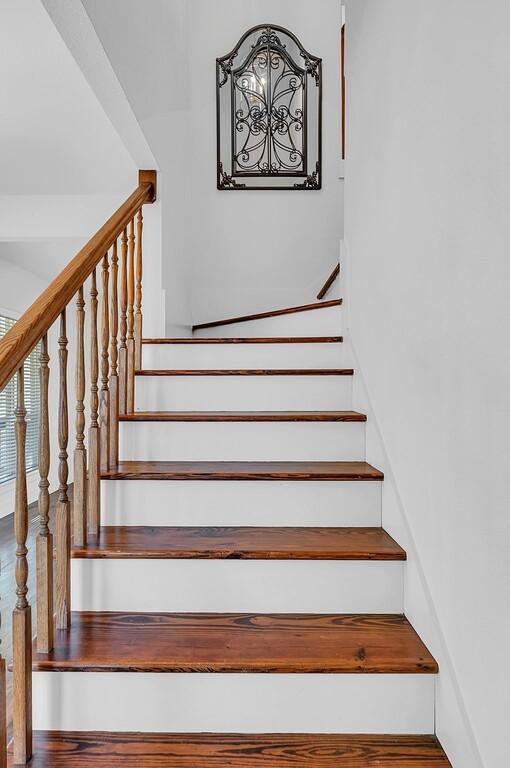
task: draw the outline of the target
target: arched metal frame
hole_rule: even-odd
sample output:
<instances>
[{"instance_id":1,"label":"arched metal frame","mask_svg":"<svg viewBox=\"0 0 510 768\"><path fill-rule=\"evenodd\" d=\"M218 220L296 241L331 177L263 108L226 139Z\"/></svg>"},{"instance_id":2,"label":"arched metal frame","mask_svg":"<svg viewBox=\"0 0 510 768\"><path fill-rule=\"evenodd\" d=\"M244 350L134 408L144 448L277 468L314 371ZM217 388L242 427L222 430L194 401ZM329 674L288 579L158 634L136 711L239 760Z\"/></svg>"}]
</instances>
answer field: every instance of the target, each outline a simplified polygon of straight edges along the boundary
<instances>
[{"instance_id":1,"label":"arched metal frame","mask_svg":"<svg viewBox=\"0 0 510 768\"><path fill-rule=\"evenodd\" d=\"M232 51L217 60L217 186L219 190L277 189L300 190L320 190L322 183L322 60L308 53L294 34L283 27L267 24L254 27L246 32Z\"/></svg>"}]
</instances>

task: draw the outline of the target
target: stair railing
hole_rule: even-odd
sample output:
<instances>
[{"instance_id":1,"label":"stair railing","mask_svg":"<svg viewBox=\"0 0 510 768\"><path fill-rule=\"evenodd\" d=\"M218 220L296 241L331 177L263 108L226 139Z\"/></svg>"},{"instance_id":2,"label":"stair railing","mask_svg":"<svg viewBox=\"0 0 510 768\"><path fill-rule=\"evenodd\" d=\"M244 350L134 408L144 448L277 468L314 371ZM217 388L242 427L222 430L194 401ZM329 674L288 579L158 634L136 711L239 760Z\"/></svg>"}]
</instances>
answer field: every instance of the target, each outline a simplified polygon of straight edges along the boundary
<instances>
[{"instance_id":1,"label":"stair railing","mask_svg":"<svg viewBox=\"0 0 510 768\"><path fill-rule=\"evenodd\" d=\"M18 403L15 411L16 467L14 523L16 542L16 602L13 614L13 759L16 766L28 763L32 755L32 622L28 590L29 569L27 543L29 519L25 455L27 424L25 403L24 362L40 343L39 526L36 541L37 654L49 654L54 646L55 630L68 630L71 622L71 540L77 546L87 546L87 535L99 535L100 521L100 473L117 464L119 455L119 415L133 412L135 372L141 365L142 345L143 206L156 200L156 171L140 171L138 187L15 324L0 342L0 392L15 377ZM50 458L53 452L50 437L50 374L49 333L57 320L58 324L58 489L55 529L55 574L53 534L50 529ZM73 299L76 313L74 482L72 505L68 495L69 455L68 340L67 323ZM7 766L7 749L5 661L0 657L0 768ZM87 446L85 438L86 414L86 373L88 369L90 392L90 414ZM89 299L89 349L85 348L86 294ZM100 301L100 324L97 318Z\"/></svg>"}]
</instances>

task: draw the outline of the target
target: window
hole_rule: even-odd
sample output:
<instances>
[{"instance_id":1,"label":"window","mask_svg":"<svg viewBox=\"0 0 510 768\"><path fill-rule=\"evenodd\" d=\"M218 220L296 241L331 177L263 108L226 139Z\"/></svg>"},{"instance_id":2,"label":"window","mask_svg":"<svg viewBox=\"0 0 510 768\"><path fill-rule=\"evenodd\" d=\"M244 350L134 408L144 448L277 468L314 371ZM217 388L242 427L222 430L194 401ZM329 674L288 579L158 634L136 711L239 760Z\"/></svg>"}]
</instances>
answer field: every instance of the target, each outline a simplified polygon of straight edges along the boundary
<instances>
[{"instance_id":1,"label":"window","mask_svg":"<svg viewBox=\"0 0 510 768\"><path fill-rule=\"evenodd\" d=\"M40 392L39 363L40 345L37 346L24 363L25 385L25 405L27 413L27 429L26 462L27 471L34 470L38 465L38 444L40 413ZM0 394L0 484L13 479L16 474L15 412L17 402L17 376L15 376ZM14 319L0 315L0 339L16 324Z\"/></svg>"}]
</instances>

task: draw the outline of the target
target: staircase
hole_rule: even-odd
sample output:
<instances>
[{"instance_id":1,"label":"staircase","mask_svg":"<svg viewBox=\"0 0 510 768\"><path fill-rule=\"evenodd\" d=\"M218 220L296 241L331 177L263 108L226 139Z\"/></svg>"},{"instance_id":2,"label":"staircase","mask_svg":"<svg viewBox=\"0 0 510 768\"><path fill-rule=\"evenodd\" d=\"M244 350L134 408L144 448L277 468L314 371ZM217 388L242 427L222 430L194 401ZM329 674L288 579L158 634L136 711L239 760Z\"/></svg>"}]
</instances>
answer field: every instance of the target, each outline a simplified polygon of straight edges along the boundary
<instances>
[{"instance_id":1,"label":"staircase","mask_svg":"<svg viewBox=\"0 0 510 768\"><path fill-rule=\"evenodd\" d=\"M135 410L120 417L120 461L101 473L101 527L98 535L72 549L71 574L73 615L70 630L58 631L51 653L34 653L34 767L39 768L85 768L89 766L280 768L294 766L358 768L446 768L450 765L434 735L434 701L437 664L402 612L406 553L381 527L383 474L365 461L365 415L352 411L352 370L345 358L341 334L341 300L197 326L191 339L144 339L141 369L135 372Z\"/></svg>"}]
</instances>

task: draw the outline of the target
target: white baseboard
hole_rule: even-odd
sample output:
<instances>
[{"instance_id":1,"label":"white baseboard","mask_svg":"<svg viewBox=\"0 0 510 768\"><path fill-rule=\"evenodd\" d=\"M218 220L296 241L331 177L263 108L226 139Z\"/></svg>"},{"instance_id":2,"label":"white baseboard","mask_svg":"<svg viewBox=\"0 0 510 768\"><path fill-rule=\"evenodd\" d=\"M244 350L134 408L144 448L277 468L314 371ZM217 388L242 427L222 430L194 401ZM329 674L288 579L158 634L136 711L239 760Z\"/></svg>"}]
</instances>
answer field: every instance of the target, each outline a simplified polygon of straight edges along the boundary
<instances>
[{"instance_id":1,"label":"white baseboard","mask_svg":"<svg viewBox=\"0 0 510 768\"><path fill-rule=\"evenodd\" d=\"M0 485L0 519L1 519L13 513L15 506L15 481L14 479ZM37 500L39 491L38 484L40 479L38 471L33 470L27 474L27 483L28 503L30 504Z\"/></svg>"}]
</instances>

